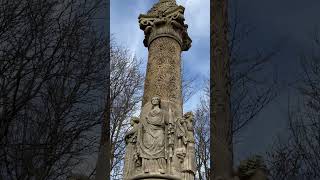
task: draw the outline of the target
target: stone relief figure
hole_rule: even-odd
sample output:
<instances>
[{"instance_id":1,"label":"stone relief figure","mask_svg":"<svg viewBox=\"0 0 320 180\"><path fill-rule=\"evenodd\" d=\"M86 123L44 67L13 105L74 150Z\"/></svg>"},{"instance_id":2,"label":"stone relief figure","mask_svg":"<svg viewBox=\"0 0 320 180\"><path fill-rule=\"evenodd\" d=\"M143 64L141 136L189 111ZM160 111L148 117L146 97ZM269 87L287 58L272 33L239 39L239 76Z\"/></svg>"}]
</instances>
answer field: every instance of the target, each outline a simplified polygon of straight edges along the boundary
<instances>
[{"instance_id":1,"label":"stone relief figure","mask_svg":"<svg viewBox=\"0 0 320 180\"><path fill-rule=\"evenodd\" d=\"M130 122L132 129L126 133L125 137L126 147L125 161L124 170L124 175L125 179L129 177L134 173L138 166L142 165L141 164L139 161L136 144L137 142L137 136L139 125L139 121L141 120L137 117L132 117Z\"/></svg>"},{"instance_id":2,"label":"stone relief figure","mask_svg":"<svg viewBox=\"0 0 320 180\"><path fill-rule=\"evenodd\" d=\"M178 141L176 152L176 156L178 157L182 164L184 157L185 159L186 153L186 148L185 146L187 142L186 130L184 125L185 123L185 119L183 118L178 117L176 123L176 134Z\"/></svg>"},{"instance_id":3,"label":"stone relief figure","mask_svg":"<svg viewBox=\"0 0 320 180\"><path fill-rule=\"evenodd\" d=\"M176 151L176 156L177 156L181 163L180 167L183 177L184 180L189 180L194 179L195 171L196 173L195 154L195 145L193 127L193 116L192 112L186 112L188 113L184 114L183 118L178 118L177 120L177 124L176 133L178 140L178 145Z\"/></svg>"},{"instance_id":4,"label":"stone relief figure","mask_svg":"<svg viewBox=\"0 0 320 180\"><path fill-rule=\"evenodd\" d=\"M159 97L153 97L151 101L152 106L150 110L148 109L142 114L141 119L141 127L139 130L138 145L138 149L139 155L142 159L142 169L144 173L157 172L165 175L167 166L166 151L166 146L167 142L166 141L167 137L166 130L166 125L168 125L168 113L161 108L161 101Z\"/></svg>"},{"instance_id":5,"label":"stone relief figure","mask_svg":"<svg viewBox=\"0 0 320 180\"><path fill-rule=\"evenodd\" d=\"M196 171L195 156L195 144L193 128L193 120L194 116L193 116L192 112L186 112L188 113L184 114L184 121L183 126L184 124L185 134L184 143L186 147L186 155L184 159L182 167L182 171L184 175L184 179L189 180L194 178L194 175Z\"/></svg>"},{"instance_id":6,"label":"stone relief figure","mask_svg":"<svg viewBox=\"0 0 320 180\"><path fill-rule=\"evenodd\" d=\"M173 159L174 152L175 136L175 126L173 113L171 108L169 105L168 120L168 126L166 130L167 138L168 143L167 144L168 147L166 147L167 155L166 154L167 160L167 167L168 173L172 173Z\"/></svg>"}]
</instances>

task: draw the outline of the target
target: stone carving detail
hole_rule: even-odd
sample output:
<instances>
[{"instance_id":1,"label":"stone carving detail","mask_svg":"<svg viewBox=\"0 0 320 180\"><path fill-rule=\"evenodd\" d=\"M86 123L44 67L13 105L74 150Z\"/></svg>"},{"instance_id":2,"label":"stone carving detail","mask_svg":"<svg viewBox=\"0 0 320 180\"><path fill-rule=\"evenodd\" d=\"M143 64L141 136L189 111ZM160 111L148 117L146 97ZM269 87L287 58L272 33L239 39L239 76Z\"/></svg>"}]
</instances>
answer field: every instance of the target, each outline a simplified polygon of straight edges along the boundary
<instances>
[{"instance_id":1,"label":"stone carving detail","mask_svg":"<svg viewBox=\"0 0 320 180\"><path fill-rule=\"evenodd\" d=\"M153 97L150 102L146 103L139 118L132 118L131 122L132 128L126 135L126 149L124 179L131 179L136 176L147 175L153 176L156 175L169 175L177 179L186 180L193 180L196 172L195 165L195 152L193 126L193 114L189 112L180 117L176 112L177 106L172 101L163 101L158 97Z\"/></svg>"},{"instance_id":2,"label":"stone carving detail","mask_svg":"<svg viewBox=\"0 0 320 180\"><path fill-rule=\"evenodd\" d=\"M139 17L140 30L141 28L145 34L144 46L148 47L154 39L164 36L174 38L181 46L183 51L188 50L191 46L191 40L187 33L188 26L184 23L184 7L178 6L174 0L162 0L154 5L152 9L146 14L141 14Z\"/></svg>"},{"instance_id":3,"label":"stone carving detail","mask_svg":"<svg viewBox=\"0 0 320 180\"><path fill-rule=\"evenodd\" d=\"M153 15L155 16L159 14L158 12L161 10L165 13L165 12L169 12L175 10L177 6L176 2L174 1L176 0L160 0L160 2L154 5L153 8L152 8L148 11L148 15Z\"/></svg>"},{"instance_id":4,"label":"stone carving detail","mask_svg":"<svg viewBox=\"0 0 320 180\"><path fill-rule=\"evenodd\" d=\"M178 127L179 125L180 132L178 138L181 143L179 143L181 150L177 152L177 156L181 159L182 164L181 169L181 171L183 175L183 179L192 179L194 176L196 171L195 156L195 145L193 127L193 116L192 112L187 112L180 121Z\"/></svg>"},{"instance_id":5,"label":"stone carving detail","mask_svg":"<svg viewBox=\"0 0 320 180\"><path fill-rule=\"evenodd\" d=\"M181 62L180 58L181 50L180 46L174 39L167 37L162 37L154 40L149 49L149 58L147 66L147 71L144 90L143 105L151 100L152 96L158 96L164 100L169 100L181 104L182 102L181 76Z\"/></svg>"},{"instance_id":6,"label":"stone carving detail","mask_svg":"<svg viewBox=\"0 0 320 180\"><path fill-rule=\"evenodd\" d=\"M132 129L128 132L127 132L125 136L126 148L125 162L124 171L124 177L130 177L132 174L133 176L135 172L141 164L141 163L138 157L137 145L137 139L138 131L140 123L140 119L136 117L133 117L131 120L131 125Z\"/></svg>"},{"instance_id":7,"label":"stone carving detail","mask_svg":"<svg viewBox=\"0 0 320 180\"><path fill-rule=\"evenodd\" d=\"M138 152L142 160L142 169L144 173L155 172L160 172L161 174L165 174L166 166L166 158L167 160L166 151L166 140L167 134L165 129L168 122L168 115L160 106L160 98L154 97L151 101L152 106L150 110L149 108L146 113L142 114L141 121L141 127L138 133Z\"/></svg>"},{"instance_id":8,"label":"stone carving detail","mask_svg":"<svg viewBox=\"0 0 320 180\"><path fill-rule=\"evenodd\" d=\"M187 51L191 46L191 40L186 32L188 27L184 22L184 8L176 4L175 0L159 0L147 14L139 15L139 24L145 35L144 44L149 51L141 114L139 118L132 118L132 129L126 134L126 149L124 175L124 180L147 179L160 180L158 179L194 180L195 172L195 153L193 127L193 116L190 112L183 115L182 110L181 51Z\"/></svg>"}]
</instances>

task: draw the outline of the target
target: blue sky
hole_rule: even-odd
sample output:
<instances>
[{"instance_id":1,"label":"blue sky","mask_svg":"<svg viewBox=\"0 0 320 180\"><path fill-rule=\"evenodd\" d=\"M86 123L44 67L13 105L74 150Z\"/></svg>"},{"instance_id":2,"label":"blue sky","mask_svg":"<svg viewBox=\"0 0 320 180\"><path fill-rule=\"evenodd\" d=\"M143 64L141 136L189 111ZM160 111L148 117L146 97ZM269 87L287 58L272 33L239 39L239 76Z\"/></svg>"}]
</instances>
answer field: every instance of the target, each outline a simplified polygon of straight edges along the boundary
<instances>
[{"instance_id":1,"label":"blue sky","mask_svg":"<svg viewBox=\"0 0 320 180\"><path fill-rule=\"evenodd\" d=\"M237 6L240 20L242 24L247 24L255 29L241 46L246 53L256 49L267 51L280 41L284 44L281 48L281 52L274 60L275 66L279 70L278 78L281 85L278 97L263 110L249 126L241 131L241 135L236 139L241 142L235 145L235 160L237 161L253 153L264 153L271 145L276 135L286 133L287 107L288 99L292 94L289 85L297 78L299 70L299 54L309 48L309 44L312 39L311 35L313 34L316 26L320 27L319 21L320 13L319 9L320 5L320 0L309 0L305 1L297 0L258 0L254 1L248 0L236 1L229 1L233 6ZM177 0L178 4L183 5L186 9L185 14L186 22L189 26L189 34L193 41L192 47L189 51L182 54L182 58L187 72L192 75L199 76L196 87L202 88L204 85L204 80L209 77L209 20L209 0ZM143 33L139 28L137 19L140 13L145 13L157 0L111 0L111 32L116 40L118 42L129 48L134 55L147 61L147 49L142 45ZM201 92L198 92L192 99L185 104L185 111L193 109L199 102Z\"/></svg>"},{"instance_id":2,"label":"blue sky","mask_svg":"<svg viewBox=\"0 0 320 180\"><path fill-rule=\"evenodd\" d=\"M193 42L190 50L182 53L182 60L184 64L185 71L188 75L198 77L195 86L199 90L188 102L184 104L184 112L194 109L199 102L200 98L202 95L202 89L205 85L205 80L209 79L210 49L210 18L209 20L210 11L209 0L177 0L177 4L186 7L185 14L186 23L189 25L188 32ZM157 0L111 0L110 11L111 14L110 19L110 29L113 39L119 44L129 49L133 56L143 59L144 64L141 70L144 74L146 69L147 55L148 54L147 49L143 45L144 33L139 29L138 20L138 16L147 12Z\"/></svg>"}]
</instances>

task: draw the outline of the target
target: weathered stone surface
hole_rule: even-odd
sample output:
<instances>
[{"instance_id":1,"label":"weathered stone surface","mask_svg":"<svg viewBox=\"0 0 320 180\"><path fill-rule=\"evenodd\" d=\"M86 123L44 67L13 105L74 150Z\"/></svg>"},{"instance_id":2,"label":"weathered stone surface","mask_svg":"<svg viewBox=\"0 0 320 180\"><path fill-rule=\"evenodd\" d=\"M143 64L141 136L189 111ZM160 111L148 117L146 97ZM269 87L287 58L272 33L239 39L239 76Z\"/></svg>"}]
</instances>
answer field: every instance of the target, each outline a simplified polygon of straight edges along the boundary
<instances>
[{"instance_id":1,"label":"weathered stone surface","mask_svg":"<svg viewBox=\"0 0 320 180\"><path fill-rule=\"evenodd\" d=\"M178 6L175 1L176 0L161 0L153 6L148 12L147 15L152 16L157 16L159 11L163 11L164 13L167 12L171 12L175 10Z\"/></svg>"},{"instance_id":2,"label":"weathered stone surface","mask_svg":"<svg viewBox=\"0 0 320 180\"><path fill-rule=\"evenodd\" d=\"M150 102L146 103L143 108L139 119L135 118L132 119L132 128L126 135L126 142L127 146L125 160L125 166L124 173L125 179L151 179L156 177L159 179L161 174L162 179L175 179L179 178L185 180L189 180L194 179L195 171L195 156L193 126L193 115L190 111L183 116L180 116L175 112L177 108L176 103L170 101L162 100L158 97L153 97Z\"/></svg>"},{"instance_id":3,"label":"weathered stone surface","mask_svg":"<svg viewBox=\"0 0 320 180\"><path fill-rule=\"evenodd\" d=\"M140 30L141 28L143 30L145 35L144 44L148 48L151 42L157 38L162 37L170 37L176 40L180 45L182 50L184 51L188 50L191 46L191 40L188 35L187 30L188 26L184 22L184 7L176 5L175 1L169 0L161 1L154 5L152 9L146 14L141 14L139 17Z\"/></svg>"},{"instance_id":4,"label":"weathered stone surface","mask_svg":"<svg viewBox=\"0 0 320 180\"><path fill-rule=\"evenodd\" d=\"M137 152L137 133L139 129L140 118L134 117L131 119L131 123L132 129L128 132L127 132L125 136L126 148L127 154L126 152L125 157L124 176L126 177L130 177L130 176L135 174L137 170L136 167L140 166L140 164Z\"/></svg>"},{"instance_id":5,"label":"weathered stone surface","mask_svg":"<svg viewBox=\"0 0 320 180\"><path fill-rule=\"evenodd\" d=\"M139 16L139 20L140 28L144 31L145 35L144 44L149 50L148 60L141 114L139 118L132 118L132 128L126 135L126 149L124 175L124 179L129 180L143 179L154 180L166 179L169 180L193 180L195 175L195 153L193 127L193 116L191 112L187 113L183 116L182 103L181 60L181 52L189 49L191 45L191 40L187 33L187 26L184 22L184 7L178 6L174 0L160 0L147 14Z\"/></svg>"},{"instance_id":6,"label":"weathered stone surface","mask_svg":"<svg viewBox=\"0 0 320 180\"><path fill-rule=\"evenodd\" d=\"M164 37L155 39L149 48L149 53L145 83L143 101L143 105L147 102L149 102L153 96L157 96L164 100L171 101L176 103L182 105L182 100L181 77L181 48L177 41L169 37ZM182 107L179 108L182 109Z\"/></svg>"}]
</instances>

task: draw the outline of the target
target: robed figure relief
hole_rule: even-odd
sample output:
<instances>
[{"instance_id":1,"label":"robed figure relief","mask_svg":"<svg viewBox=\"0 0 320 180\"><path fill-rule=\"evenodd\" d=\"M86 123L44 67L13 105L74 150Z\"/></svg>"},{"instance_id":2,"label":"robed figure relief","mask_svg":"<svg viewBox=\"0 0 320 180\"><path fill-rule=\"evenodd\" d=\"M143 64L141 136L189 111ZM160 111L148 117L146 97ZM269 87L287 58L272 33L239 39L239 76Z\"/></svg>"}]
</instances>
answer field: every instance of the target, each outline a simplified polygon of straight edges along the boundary
<instances>
[{"instance_id":1,"label":"robed figure relief","mask_svg":"<svg viewBox=\"0 0 320 180\"><path fill-rule=\"evenodd\" d=\"M141 164L139 160L137 149L137 138L139 126L139 118L135 117L132 117L130 122L131 126L132 127L130 131L127 132L125 136L126 148L125 158L124 173L124 179L126 179L128 178L135 173L137 169Z\"/></svg>"},{"instance_id":2,"label":"robed figure relief","mask_svg":"<svg viewBox=\"0 0 320 180\"><path fill-rule=\"evenodd\" d=\"M176 151L176 155L180 160L180 167L183 177L184 180L189 180L194 179L195 171L196 173L195 152L195 144L193 128L193 116L192 112L187 112L189 113L184 114L183 118L178 118L177 121L177 129L178 147Z\"/></svg>"},{"instance_id":3,"label":"robed figure relief","mask_svg":"<svg viewBox=\"0 0 320 180\"><path fill-rule=\"evenodd\" d=\"M186 149L186 156L184 159L183 163L183 167L182 172L184 172L185 179L193 179L196 171L195 154L195 144L193 126L193 117L194 119L192 112L189 112L184 115L184 126L186 134L185 137L186 135L184 142Z\"/></svg>"},{"instance_id":4,"label":"robed figure relief","mask_svg":"<svg viewBox=\"0 0 320 180\"><path fill-rule=\"evenodd\" d=\"M168 114L165 110L161 109L161 103L159 97L153 97L151 101L151 109L144 109L144 112L141 117L141 127L139 130L138 145L138 149L139 155L142 160L142 171L145 173L155 172L158 173L165 174L167 165L166 156L166 137L167 139L166 130L166 126L168 123Z\"/></svg>"}]
</instances>

